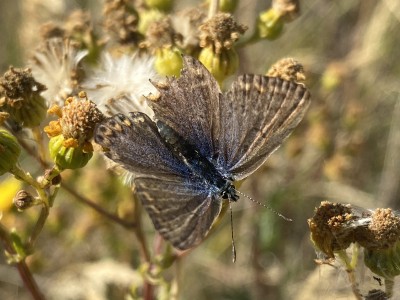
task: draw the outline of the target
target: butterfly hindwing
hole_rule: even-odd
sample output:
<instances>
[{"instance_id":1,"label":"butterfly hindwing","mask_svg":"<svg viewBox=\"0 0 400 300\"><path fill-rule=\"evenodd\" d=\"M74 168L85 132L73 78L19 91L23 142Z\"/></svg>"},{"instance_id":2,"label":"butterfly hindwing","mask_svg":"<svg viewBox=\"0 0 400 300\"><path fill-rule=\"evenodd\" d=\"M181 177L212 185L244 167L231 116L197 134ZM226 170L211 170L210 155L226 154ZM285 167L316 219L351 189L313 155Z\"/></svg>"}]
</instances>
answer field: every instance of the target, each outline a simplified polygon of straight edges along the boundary
<instances>
[{"instance_id":1,"label":"butterfly hindwing","mask_svg":"<svg viewBox=\"0 0 400 300\"><path fill-rule=\"evenodd\" d=\"M191 180L177 176L172 176L168 178L152 178L140 177L135 179L136 193L149 215L157 231L176 248L182 250L188 249L196 245L202 241L210 229L213 222L220 212L221 208L221 200L212 195L204 186L201 181Z\"/></svg>"},{"instance_id":2,"label":"butterfly hindwing","mask_svg":"<svg viewBox=\"0 0 400 300\"><path fill-rule=\"evenodd\" d=\"M221 200L214 194L210 193L210 188L203 179L195 174L167 148L154 122L143 113L136 112L130 113L129 117L120 114L106 120L96 130L95 141L106 149L106 155L114 161L118 162L126 169L133 172L135 176L134 181L137 195L148 213L155 227L166 240L170 241L173 246L179 249L184 250L194 246L204 239L215 219L219 215L221 208Z\"/></svg>"}]
</instances>

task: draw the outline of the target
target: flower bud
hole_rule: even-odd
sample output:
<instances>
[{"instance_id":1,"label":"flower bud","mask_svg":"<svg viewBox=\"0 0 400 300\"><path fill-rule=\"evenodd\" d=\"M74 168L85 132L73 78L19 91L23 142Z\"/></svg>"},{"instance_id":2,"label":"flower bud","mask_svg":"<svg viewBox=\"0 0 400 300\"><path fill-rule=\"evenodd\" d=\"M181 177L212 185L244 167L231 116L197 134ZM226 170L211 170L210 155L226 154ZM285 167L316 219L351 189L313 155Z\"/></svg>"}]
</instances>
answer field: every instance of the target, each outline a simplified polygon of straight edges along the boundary
<instances>
[{"instance_id":1,"label":"flower bud","mask_svg":"<svg viewBox=\"0 0 400 300\"><path fill-rule=\"evenodd\" d=\"M376 274L385 278L392 278L400 274L400 240L392 247L385 249L364 249L364 263L370 270Z\"/></svg>"},{"instance_id":2,"label":"flower bud","mask_svg":"<svg viewBox=\"0 0 400 300\"><path fill-rule=\"evenodd\" d=\"M158 10L144 10L140 12L139 19L138 27L137 29L140 34L145 35L149 27L152 23L160 20L164 18L165 16L163 13Z\"/></svg>"},{"instance_id":3,"label":"flower bud","mask_svg":"<svg viewBox=\"0 0 400 300\"><path fill-rule=\"evenodd\" d=\"M37 204L34 197L31 194L24 190L20 190L15 196L13 200L14 205L18 208L17 209L21 211L31 207Z\"/></svg>"},{"instance_id":4,"label":"flower bud","mask_svg":"<svg viewBox=\"0 0 400 300\"><path fill-rule=\"evenodd\" d=\"M199 61L203 63L203 64L210 72L221 85L224 79L235 73L238 68L239 63L239 59L237 54L234 49L225 50L218 54L213 51L212 47L208 47L202 49L199 56Z\"/></svg>"},{"instance_id":5,"label":"flower bud","mask_svg":"<svg viewBox=\"0 0 400 300\"><path fill-rule=\"evenodd\" d=\"M11 170L11 169L17 162L21 152L21 149L15 137L5 129L0 129L0 176L7 172Z\"/></svg>"},{"instance_id":6,"label":"flower bud","mask_svg":"<svg viewBox=\"0 0 400 300\"><path fill-rule=\"evenodd\" d=\"M44 179L48 181L52 180L51 181L51 184L54 185L58 185L60 184L62 179L61 176L56 168L52 168L54 169L49 169L45 170Z\"/></svg>"},{"instance_id":7,"label":"flower bud","mask_svg":"<svg viewBox=\"0 0 400 300\"><path fill-rule=\"evenodd\" d=\"M400 241L396 243L396 244L389 248L383 249L364 249L364 261L366 266L374 273L385 278L393 278L396 276L400 275Z\"/></svg>"},{"instance_id":8,"label":"flower bud","mask_svg":"<svg viewBox=\"0 0 400 300\"><path fill-rule=\"evenodd\" d=\"M281 15L275 9L270 9L261 13L258 18L256 26L256 37L262 39L274 40L280 36L283 30L284 26L284 22L281 17Z\"/></svg>"},{"instance_id":9,"label":"flower bud","mask_svg":"<svg viewBox=\"0 0 400 300\"><path fill-rule=\"evenodd\" d=\"M173 0L145 0L146 5L150 8L152 9L156 9L162 11L168 11L172 8L173 4Z\"/></svg>"},{"instance_id":10,"label":"flower bud","mask_svg":"<svg viewBox=\"0 0 400 300\"><path fill-rule=\"evenodd\" d=\"M162 75L169 76L174 76L179 77L181 69L182 69L183 63L180 51L174 47L164 47L156 51L156 59L154 65L157 72Z\"/></svg>"},{"instance_id":11,"label":"flower bud","mask_svg":"<svg viewBox=\"0 0 400 300\"><path fill-rule=\"evenodd\" d=\"M49 142L49 147L50 155L53 160L57 166L60 170L67 169L76 169L84 167L91 158L93 154L92 152L85 152L82 146L74 147L71 145L64 146L66 141L63 135L57 135L59 136L52 137Z\"/></svg>"}]
</instances>

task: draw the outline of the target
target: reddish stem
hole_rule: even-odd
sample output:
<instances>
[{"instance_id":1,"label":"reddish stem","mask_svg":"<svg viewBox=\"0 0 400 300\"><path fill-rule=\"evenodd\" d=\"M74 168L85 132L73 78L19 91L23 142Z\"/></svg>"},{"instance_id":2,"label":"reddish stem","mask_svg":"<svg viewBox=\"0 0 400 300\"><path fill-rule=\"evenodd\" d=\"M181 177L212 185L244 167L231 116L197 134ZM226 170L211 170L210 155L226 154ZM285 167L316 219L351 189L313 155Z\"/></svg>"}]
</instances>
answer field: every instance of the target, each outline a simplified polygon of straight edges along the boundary
<instances>
[{"instance_id":1,"label":"reddish stem","mask_svg":"<svg viewBox=\"0 0 400 300\"><path fill-rule=\"evenodd\" d=\"M16 263L16 266L19 272L21 278L26 288L30 293L35 300L45 300L45 298L41 292L37 284L24 259ZM12 241L8 233L8 230L0 223L0 237L3 241L5 249L10 255L16 255L17 251L14 249Z\"/></svg>"},{"instance_id":2,"label":"reddish stem","mask_svg":"<svg viewBox=\"0 0 400 300\"><path fill-rule=\"evenodd\" d=\"M35 280L26 263L25 260L21 261L22 262L17 263L17 268L21 277L22 281L23 281L25 286L35 300L45 300L45 298L41 292Z\"/></svg>"}]
</instances>

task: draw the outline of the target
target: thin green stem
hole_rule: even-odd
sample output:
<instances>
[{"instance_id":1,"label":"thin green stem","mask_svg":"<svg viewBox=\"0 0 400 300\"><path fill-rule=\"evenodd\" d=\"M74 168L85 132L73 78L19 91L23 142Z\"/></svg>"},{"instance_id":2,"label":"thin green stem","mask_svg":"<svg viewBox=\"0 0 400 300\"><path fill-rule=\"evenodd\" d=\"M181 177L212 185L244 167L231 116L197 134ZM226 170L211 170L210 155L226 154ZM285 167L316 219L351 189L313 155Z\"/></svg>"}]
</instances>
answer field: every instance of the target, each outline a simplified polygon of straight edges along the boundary
<instances>
[{"instance_id":1,"label":"thin green stem","mask_svg":"<svg viewBox=\"0 0 400 300\"><path fill-rule=\"evenodd\" d=\"M25 182L35 188L42 204L41 212L33 230L28 240L27 247L28 252L31 253L35 243L43 228L49 214L49 201L48 196L46 192L42 187L39 182L36 181L29 173L24 171L19 165L15 165L10 172L13 173L16 178Z\"/></svg>"},{"instance_id":2,"label":"thin green stem","mask_svg":"<svg viewBox=\"0 0 400 300\"><path fill-rule=\"evenodd\" d=\"M38 190L42 189L40 185L29 173L24 171L18 164L17 164L13 166L13 167L10 171L17 179L25 182L29 185L33 187L37 190Z\"/></svg>"},{"instance_id":3,"label":"thin green stem","mask_svg":"<svg viewBox=\"0 0 400 300\"><path fill-rule=\"evenodd\" d=\"M32 252L37 239L41 232L49 215L49 207L46 205L42 205L42 208L39 217L31 234L28 240L27 246L26 246L28 253Z\"/></svg>"},{"instance_id":4,"label":"thin green stem","mask_svg":"<svg viewBox=\"0 0 400 300\"><path fill-rule=\"evenodd\" d=\"M348 256L345 250L341 250L337 252L338 256L345 266L349 281L351 285L352 291L357 300L362 300L363 298L359 290L356 276L355 272L355 268L357 263L358 257L358 244L354 244L353 247L353 251L351 259Z\"/></svg>"}]
</instances>

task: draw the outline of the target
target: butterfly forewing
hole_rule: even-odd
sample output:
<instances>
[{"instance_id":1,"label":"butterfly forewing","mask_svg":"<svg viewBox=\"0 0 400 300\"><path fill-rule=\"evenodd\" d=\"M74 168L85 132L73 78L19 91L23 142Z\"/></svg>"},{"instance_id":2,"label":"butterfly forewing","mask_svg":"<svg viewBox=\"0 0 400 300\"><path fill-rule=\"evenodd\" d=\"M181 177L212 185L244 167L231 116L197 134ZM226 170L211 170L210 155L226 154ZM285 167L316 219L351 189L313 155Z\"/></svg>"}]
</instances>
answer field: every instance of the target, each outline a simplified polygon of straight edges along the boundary
<instances>
[{"instance_id":1,"label":"butterfly forewing","mask_svg":"<svg viewBox=\"0 0 400 300\"><path fill-rule=\"evenodd\" d=\"M154 122L145 114L138 112L132 112L128 117L121 114L116 115L108 119L97 127L95 135L95 141L106 149L105 155L114 161L119 163L126 169L136 174L142 174L158 176L165 176L176 175L185 176L189 174L189 170L185 164L174 156L165 145Z\"/></svg>"},{"instance_id":2,"label":"butterfly forewing","mask_svg":"<svg viewBox=\"0 0 400 300\"><path fill-rule=\"evenodd\" d=\"M219 119L221 130L218 139L218 150L221 156L219 160L227 174L238 180L248 176L264 163L267 158L290 134L302 119L310 101L310 97L306 88L301 84L280 79L258 75L242 75L234 82L231 89L220 98L220 115ZM225 128L222 124L228 124Z\"/></svg>"},{"instance_id":3,"label":"butterfly forewing","mask_svg":"<svg viewBox=\"0 0 400 300\"><path fill-rule=\"evenodd\" d=\"M219 215L221 208L221 200L210 195L210 191L206 189L203 182L194 180L190 180L180 177L171 177L167 179L153 178L146 178L138 177L135 181L137 195L151 218L155 227L166 240L170 241L173 246L181 250L186 250L196 245L204 239L216 217Z\"/></svg>"},{"instance_id":4,"label":"butterfly forewing","mask_svg":"<svg viewBox=\"0 0 400 300\"><path fill-rule=\"evenodd\" d=\"M161 94L157 97L149 102L155 113L156 119L161 121L167 124L175 130L179 135L184 137L192 145L205 157L212 157L214 153L214 148L213 144L216 127L220 123L215 123L219 108L219 104L220 90L215 80L207 70L200 62L189 56L183 56L184 68L179 79L172 78L168 83L155 84Z\"/></svg>"}]
</instances>

